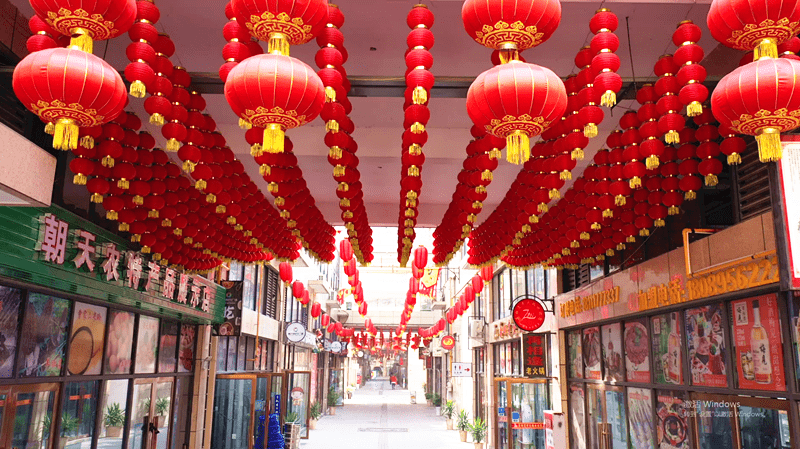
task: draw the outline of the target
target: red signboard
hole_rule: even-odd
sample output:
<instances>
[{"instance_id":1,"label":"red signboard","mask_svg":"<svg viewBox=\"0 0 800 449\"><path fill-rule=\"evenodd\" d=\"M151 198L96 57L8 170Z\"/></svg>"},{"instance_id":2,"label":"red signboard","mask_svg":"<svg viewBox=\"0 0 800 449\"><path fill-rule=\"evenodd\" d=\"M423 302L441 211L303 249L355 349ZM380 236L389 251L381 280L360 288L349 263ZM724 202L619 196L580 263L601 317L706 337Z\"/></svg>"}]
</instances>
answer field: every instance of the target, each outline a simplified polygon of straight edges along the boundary
<instances>
[{"instance_id":1,"label":"red signboard","mask_svg":"<svg viewBox=\"0 0 800 449\"><path fill-rule=\"evenodd\" d=\"M547 334L539 333L527 333L523 335L523 373L525 377L532 378L546 378L548 370L547 343Z\"/></svg>"},{"instance_id":2,"label":"red signboard","mask_svg":"<svg viewBox=\"0 0 800 449\"><path fill-rule=\"evenodd\" d=\"M529 332L534 331L540 328L544 322L545 316L545 311L543 305L537 300L530 298L524 298L516 303L512 311L512 316L515 324L521 329Z\"/></svg>"},{"instance_id":3,"label":"red signboard","mask_svg":"<svg viewBox=\"0 0 800 449\"><path fill-rule=\"evenodd\" d=\"M517 423L512 423L511 426L512 429L545 429L545 422L519 422Z\"/></svg>"},{"instance_id":4,"label":"red signboard","mask_svg":"<svg viewBox=\"0 0 800 449\"><path fill-rule=\"evenodd\" d=\"M441 347L446 350L450 350L454 348L455 344L455 338L449 335L447 335L441 338Z\"/></svg>"}]
</instances>

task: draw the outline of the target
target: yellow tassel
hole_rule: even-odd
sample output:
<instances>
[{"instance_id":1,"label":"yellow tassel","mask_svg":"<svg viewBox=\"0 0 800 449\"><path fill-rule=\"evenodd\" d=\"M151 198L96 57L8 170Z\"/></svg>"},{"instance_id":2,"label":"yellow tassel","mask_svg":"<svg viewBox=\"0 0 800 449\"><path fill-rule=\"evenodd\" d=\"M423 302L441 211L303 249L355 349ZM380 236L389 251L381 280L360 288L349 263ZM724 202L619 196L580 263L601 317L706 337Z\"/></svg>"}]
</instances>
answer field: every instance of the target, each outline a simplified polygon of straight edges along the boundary
<instances>
[{"instance_id":1,"label":"yellow tassel","mask_svg":"<svg viewBox=\"0 0 800 449\"><path fill-rule=\"evenodd\" d=\"M468 225L466 224L462 226L462 234L468 234L470 233L472 228Z\"/></svg>"},{"instance_id":2,"label":"yellow tassel","mask_svg":"<svg viewBox=\"0 0 800 449\"><path fill-rule=\"evenodd\" d=\"M70 41L70 47L83 51L87 53L93 53L93 41L90 35L87 34L87 31L79 28L72 30L73 34Z\"/></svg>"},{"instance_id":3,"label":"yellow tassel","mask_svg":"<svg viewBox=\"0 0 800 449\"><path fill-rule=\"evenodd\" d=\"M418 199L418 193L414 191L410 191L406 193L406 198L414 200Z\"/></svg>"},{"instance_id":4,"label":"yellow tassel","mask_svg":"<svg viewBox=\"0 0 800 449\"><path fill-rule=\"evenodd\" d=\"M59 119L55 124L53 139L53 148L67 151L76 149L78 145L79 135L79 128L72 119Z\"/></svg>"},{"instance_id":5,"label":"yellow tassel","mask_svg":"<svg viewBox=\"0 0 800 449\"><path fill-rule=\"evenodd\" d=\"M207 181L200 179L195 182L195 187L196 189L201 191L206 189L207 187Z\"/></svg>"},{"instance_id":6,"label":"yellow tassel","mask_svg":"<svg viewBox=\"0 0 800 449\"><path fill-rule=\"evenodd\" d=\"M336 101L336 92L334 88L330 86L326 86L325 88L325 92L326 102L330 103Z\"/></svg>"},{"instance_id":7,"label":"yellow tassel","mask_svg":"<svg viewBox=\"0 0 800 449\"><path fill-rule=\"evenodd\" d=\"M412 133L419 134L423 133L425 131L425 127L422 123L416 122L415 122L409 128Z\"/></svg>"},{"instance_id":8,"label":"yellow tassel","mask_svg":"<svg viewBox=\"0 0 800 449\"><path fill-rule=\"evenodd\" d=\"M285 134L281 126L277 124L270 124L264 129L263 138L263 146L265 151L271 153L284 153L284 140Z\"/></svg>"},{"instance_id":9,"label":"yellow tassel","mask_svg":"<svg viewBox=\"0 0 800 449\"><path fill-rule=\"evenodd\" d=\"M285 204L285 198L281 197L276 197L275 200L275 206L280 208L284 206Z\"/></svg>"},{"instance_id":10,"label":"yellow tassel","mask_svg":"<svg viewBox=\"0 0 800 449\"><path fill-rule=\"evenodd\" d=\"M591 229L594 230L600 230L601 228L601 224L596 222L591 224Z\"/></svg>"},{"instance_id":11,"label":"yellow tassel","mask_svg":"<svg viewBox=\"0 0 800 449\"><path fill-rule=\"evenodd\" d=\"M75 174L73 178L73 183L76 185L86 185L87 180L87 176L83 174Z\"/></svg>"},{"instance_id":12,"label":"yellow tassel","mask_svg":"<svg viewBox=\"0 0 800 449\"><path fill-rule=\"evenodd\" d=\"M290 212L286 210L284 210L280 212L280 217L284 219L286 219L290 217Z\"/></svg>"},{"instance_id":13,"label":"yellow tassel","mask_svg":"<svg viewBox=\"0 0 800 449\"><path fill-rule=\"evenodd\" d=\"M139 242L141 239L141 235L137 234L131 237L131 241L134 242Z\"/></svg>"},{"instance_id":14,"label":"yellow tassel","mask_svg":"<svg viewBox=\"0 0 800 449\"><path fill-rule=\"evenodd\" d=\"M537 224L539 221L539 217L536 215L530 215L529 218L529 223L533 224Z\"/></svg>"},{"instance_id":15,"label":"yellow tassel","mask_svg":"<svg viewBox=\"0 0 800 449\"><path fill-rule=\"evenodd\" d=\"M584 150L581 148L576 148L572 150L571 155L571 159L574 160L583 160L585 156Z\"/></svg>"},{"instance_id":16,"label":"yellow tassel","mask_svg":"<svg viewBox=\"0 0 800 449\"><path fill-rule=\"evenodd\" d=\"M406 219L404 222L404 226L408 228L412 227L416 224L415 223L414 221L410 219Z\"/></svg>"},{"instance_id":17,"label":"yellow tassel","mask_svg":"<svg viewBox=\"0 0 800 449\"><path fill-rule=\"evenodd\" d=\"M601 99L601 103L600 101L601 106L610 107L614 106L616 103L616 94L613 90L608 90L602 94Z\"/></svg>"},{"instance_id":18,"label":"yellow tassel","mask_svg":"<svg viewBox=\"0 0 800 449\"><path fill-rule=\"evenodd\" d=\"M548 205L545 203L539 203L537 207L538 212L542 213L546 213L549 209Z\"/></svg>"},{"instance_id":19,"label":"yellow tassel","mask_svg":"<svg viewBox=\"0 0 800 449\"><path fill-rule=\"evenodd\" d=\"M246 237L248 237L252 236L252 231L246 230L248 231L244 231L243 234ZM241 226L240 224L239 226Z\"/></svg>"},{"instance_id":20,"label":"yellow tassel","mask_svg":"<svg viewBox=\"0 0 800 449\"><path fill-rule=\"evenodd\" d=\"M81 136L79 140L80 145L88 149L93 149L95 145L94 139L90 136Z\"/></svg>"},{"instance_id":21,"label":"yellow tassel","mask_svg":"<svg viewBox=\"0 0 800 449\"><path fill-rule=\"evenodd\" d=\"M174 138L171 138L167 140L166 145L165 147L166 151L173 152L177 152L180 148L181 144L178 140Z\"/></svg>"},{"instance_id":22,"label":"yellow tassel","mask_svg":"<svg viewBox=\"0 0 800 449\"><path fill-rule=\"evenodd\" d=\"M559 259L563 256L559 253L555 253L553 256L554 259Z\"/></svg>"},{"instance_id":23,"label":"yellow tassel","mask_svg":"<svg viewBox=\"0 0 800 449\"><path fill-rule=\"evenodd\" d=\"M326 122L326 132L338 133L339 129L339 123L335 120L331 120Z\"/></svg>"},{"instance_id":24,"label":"yellow tassel","mask_svg":"<svg viewBox=\"0 0 800 449\"><path fill-rule=\"evenodd\" d=\"M657 227L663 227L665 226L665 222L664 219L658 219L654 221L654 225Z\"/></svg>"},{"instance_id":25,"label":"yellow tassel","mask_svg":"<svg viewBox=\"0 0 800 449\"><path fill-rule=\"evenodd\" d=\"M252 124L247 120L243 118L239 118L238 123L240 129L246 129L244 130L250 129L252 128Z\"/></svg>"},{"instance_id":26,"label":"yellow tassel","mask_svg":"<svg viewBox=\"0 0 800 449\"><path fill-rule=\"evenodd\" d=\"M572 241L570 244L570 247L573 248L579 248L580 246L580 242L576 241Z\"/></svg>"},{"instance_id":27,"label":"yellow tassel","mask_svg":"<svg viewBox=\"0 0 800 449\"><path fill-rule=\"evenodd\" d=\"M626 241L626 242L631 243L635 243L636 239L635 240L635 236L630 235L632 236L627 236Z\"/></svg>"},{"instance_id":28,"label":"yellow tassel","mask_svg":"<svg viewBox=\"0 0 800 449\"><path fill-rule=\"evenodd\" d=\"M687 105L687 114L689 117L693 117L698 116L702 114L703 110L702 104L696 101L695 101Z\"/></svg>"},{"instance_id":29,"label":"yellow tassel","mask_svg":"<svg viewBox=\"0 0 800 449\"><path fill-rule=\"evenodd\" d=\"M678 132L674 130L669 130L665 135L665 142L669 144L675 144L680 143L679 133Z\"/></svg>"},{"instance_id":30,"label":"yellow tassel","mask_svg":"<svg viewBox=\"0 0 800 449\"><path fill-rule=\"evenodd\" d=\"M619 195L615 196L615 205L618 206L624 206L626 203L626 197L623 195Z\"/></svg>"},{"instance_id":31,"label":"yellow tassel","mask_svg":"<svg viewBox=\"0 0 800 449\"><path fill-rule=\"evenodd\" d=\"M163 228L164 227L171 227L172 225L172 223L170 219L165 219L167 218L163 219L161 224Z\"/></svg>"},{"instance_id":32,"label":"yellow tassel","mask_svg":"<svg viewBox=\"0 0 800 449\"><path fill-rule=\"evenodd\" d=\"M512 240L512 244L515 246L517 246L521 245L521 240L519 238L515 238Z\"/></svg>"},{"instance_id":33,"label":"yellow tassel","mask_svg":"<svg viewBox=\"0 0 800 449\"><path fill-rule=\"evenodd\" d=\"M680 211L679 207L675 206L670 206L668 209L668 214L671 215L676 215L680 213Z\"/></svg>"},{"instance_id":34,"label":"yellow tassel","mask_svg":"<svg viewBox=\"0 0 800 449\"><path fill-rule=\"evenodd\" d=\"M281 33L270 33L268 41L268 53L273 54L281 54L279 55L289 56L290 46L287 36Z\"/></svg>"},{"instance_id":35,"label":"yellow tassel","mask_svg":"<svg viewBox=\"0 0 800 449\"><path fill-rule=\"evenodd\" d=\"M626 249L626 245L624 243L620 243L616 246L616 250L619 251L621 251Z\"/></svg>"},{"instance_id":36,"label":"yellow tassel","mask_svg":"<svg viewBox=\"0 0 800 449\"><path fill-rule=\"evenodd\" d=\"M329 152L329 156L333 159L340 159L342 156L342 150L339 146L334 146L330 148Z\"/></svg>"},{"instance_id":37,"label":"yellow tassel","mask_svg":"<svg viewBox=\"0 0 800 449\"><path fill-rule=\"evenodd\" d=\"M405 203L406 207L417 207L417 201L412 199L406 199Z\"/></svg>"},{"instance_id":38,"label":"yellow tassel","mask_svg":"<svg viewBox=\"0 0 800 449\"><path fill-rule=\"evenodd\" d=\"M129 224L127 223L120 223L117 230L125 232L129 231Z\"/></svg>"},{"instance_id":39,"label":"yellow tassel","mask_svg":"<svg viewBox=\"0 0 800 449\"><path fill-rule=\"evenodd\" d=\"M259 172L262 177L270 174L271 172L271 168L270 166L266 164L263 164L259 166Z\"/></svg>"},{"instance_id":40,"label":"yellow tassel","mask_svg":"<svg viewBox=\"0 0 800 449\"><path fill-rule=\"evenodd\" d=\"M148 217L151 218L159 218L159 211L154 209L153 209L149 211L148 212Z\"/></svg>"},{"instance_id":41,"label":"yellow tassel","mask_svg":"<svg viewBox=\"0 0 800 449\"><path fill-rule=\"evenodd\" d=\"M482 209L483 205L483 203L479 201L475 201L472 203L472 207L475 209Z\"/></svg>"},{"instance_id":42,"label":"yellow tassel","mask_svg":"<svg viewBox=\"0 0 800 449\"><path fill-rule=\"evenodd\" d=\"M129 187L129 181L126 179L122 178L117 181L117 185L120 189L127 190Z\"/></svg>"},{"instance_id":43,"label":"yellow tassel","mask_svg":"<svg viewBox=\"0 0 800 449\"><path fill-rule=\"evenodd\" d=\"M481 174L481 179L484 181L491 181L493 180L493 176L492 171L488 170L484 170Z\"/></svg>"},{"instance_id":44,"label":"yellow tassel","mask_svg":"<svg viewBox=\"0 0 800 449\"><path fill-rule=\"evenodd\" d=\"M642 185L642 179L637 176L635 176L629 180L629 185L632 189L636 189L641 187Z\"/></svg>"},{"instance_id":45,"label":"yellow tassel","mask_svg":"<svg viewBox=\"0 0 800 449\"><path fill-rule=\"evenodd\" d=\"M414 234L414 232L413 228L405 228L404 231L404 235L409 236L410 236Z\"/></svg>"},{"instance_id":46,"label":"yellow tassel","mask_svg":"<svg viewBox=\"0 0 800 449\"><path fill-rule=\"evenodd\" d=\"M584 126L584 128L583 132L585 137L590 138L596 137L598 133L597 125L593 123L589 123Z\"/></svg>"},{"instance_id":47,"label":"yellow tassel","mask_svg":"<svg viewBox=\"0 0 800 449\"><path fill-rule=\"evenodd\" d=\"M129 90L130 95L136 98L143 98L146 94L146 87L143 82L139 80L134 80L136 81L132 82Z\"/></svg>"},{"instance_id":48,"label":"yellow tassel","mask_svg":"<svg viewBox=\"0 0 800 449\"><path fill-rule=\"evenodd\" d=\"M52 122L48 122L45 126L44 130L46 134L52 135L55 131L55 126Z\"/></svg>"},{"instance_id":49,"label":"yellow tassel","mask_svg":"<svg viewBox=\"0 0 800 449\"><path fill-rule=\"evenodd\" d=\"M333 169L333 176L336 177L341 177L345 175L345 167L340 165L336 165Z\"/></svg>"},{"instance_id":50,"label":"yellow tassel","mask_svg":"<svg viewBox=\"0 0 800 449\"><path fill-rule=\"evenodd\" d=\"M206 202L211 204L216 203L217 197L213 194L210 193L206 195Z\"/></svg>"},{"instance_id":51,"label":"yellow tassel","mask_svg":"<svg viewBox=\"0 0 800 449\"><path fill-rule=\"evenodd\" d=\"M410 166L407 171L408 176L419 177L420 175L420 171L419 167L415 166Z\"/></svg>"},{"instance_id":52,"label":"yellow tassel","mask_svg":"<svg viewBox=\"0 0 800 449\"><path fill-rule=\"evenodd\" d=\"M502 154L500 150L496 148L494 148L488 152L490 159L494 160L499 159L501 158Z\"/></svg>"},{"instance_id":53,"label":"yellow tassel","mask_svg":"<svg viewBox=\"0 0 800 449\"><path fill-rule=\"evenodd\" d=\"M226 220L226 223L230 225L235 225L236 223L236 218L232 216L228 216Z\"/></svg>"},{"instance_id":54,"label":"yellow tassel","mask_svg":"<svg viewBox=\"0 0 800 449\"><path fill-rule=\"evenodd\" d=\"M650 155L645 159L646 166L648 170L654 170L652 169L658 168L660 162L658 156L656 155Z\"/></svg>"},{"instance_id":55,"label":"yellow tassel","mask_svg":"<svg viewBox=\"0 0 800 449\"><path fill-rule=\"evenodd\" d=\"M189 173L193 172L195 168L196 164L190 160L188 160L183 162L182 166L183 170Z\"/></svg>"},{"instance_id":56,"label":"yellow tassel","mask_svg":"<svg viewBox=\"0 0 800 449\"><path fill-rule=\"evenodd\" d=\"M551 189L549 192L549 198L552 199L560 199L561 197L560 193L558 189Z\"/></svg>"},{"instance_id":57,"label":"yellow tassel","mask_svg":"<svg viewBox=\"0 0 800 449\"><path fill-rule=\"evenodd\" d=\"M98 204L102 204L103 202L103 195L97 193L93 193L90 198L91 202Z\"/></svg>"},{"instance_id":58,"label":"yellow tassel","mask_svg":"<svg viewBox=\"0 0 800 449\"><path fill-rule=\"evenodd\" d=\"M420 145L416 144L412 144L409 148L409 153L412 155L418 155L422 154L422 148Z\"/></svg>"},{"instance_id":59,"label":"yellow tassel","mask_svg":"<svg viewBox=\"0 0 800 449\"><path fill-rule=\"evenodd\" d=\"M117 211L111 210L110 210L106 212L106 218L110 220L116 221L118 219L118 215Z\"/></svg>"},{"instance_id":60,"label":"yellow tassel","mask_svg":"<svg viewBox=\"0 0 800 449\"><path fill-rule=\"evenodd\" d=\"M528 135L518 129L506 137L507 148L506 149L506 157L508 162L518 165L527 162L530 157L530 144Z\"/></svg>"},{"instance_id":61,"label":"yellow tassel","mask_svg":"<svg viewBox=\"0 0 800 449\"><path fill-rule=\"evenodd\" d=\"M733 153L727 157L727 163L730 165L737 165L741 163L742 162L741 157L739 153Z\"/></svg>"},{"instance_id":62,"label":"yellow tassel","mask_svg":"<svg viewBox=\"0 0 800 449\"><path fill-rule=\"evenodd\" d=\"M337 188L337 191L344 192L350 191L349 190L349 185L346 183L342 182L341 184L340 182ZM277 189L277 184L276 186L276 191Z\"/></svg>"},{"instance_id":63,"label":"yellow tassel","mask_svg":"<svg viewBox=\"0 0 800 449\"><path fill-rule=\"evenodd\" d=\"M718 183L718 177L714 174L713 173L705 176L705 185L708 186L716 186Z\"/></svg>"},{"instance_id":64,"label":"yellow tassel","mask_svg":"<svg viewBox=\"0 0 800 449\"><path fill-rule=\"evenodd\" d=\"M405 217L410 218L416 217L415 216L415 211L412 209L406 209L405 212Z\"/></svg>"},{"instance_id":65,"label":"yellow tassel","mask_svg":"<svg viewBox=\"0 0 800 449\"><path fill-rule=\"evenodd\" d=\"M766 128L759 131L759 133L755 136L758 146L759 158L762 163L773 162L780 160L782 156L782 146L781 146L779 130L775 128Z\"/></svg>"},{"instance_id":66,"label":"yellow tassel","mask_svg":"<svg viewBox=\"0 0 800 449\"><path fill-rule=\"evenodd\" d=\"M414 88L412 95L412 104L425 104L428 100L428 94L424 87L418 86Z\"/></svg>"},{"instance_id":67,"label":"yellow tassel","mask_svg":"<svg viewBox=\"0 0 800 449\"><path fill-rule=\"evenodd\" d=\"M339 202L340 207L349 207L350 205L350 200L347 198L341 198Z\"/></svg>"},{"instance_id":68,"label":"yellow tassel","mask_svg":"<svg viewBox=\"0 0 800 449\"><path fill-rule=\"evenodd\" d=\"M476 193L481 194L487 193L487 191L485 187L483 186L476 186L474 190Z\"/></svg>"},{"instance_id":69,"label":"yellow tassel","mask_svg":"<svg viewBox=\"0 0 800 449\"><path fill-rule=\"evenodd\" d=\"M602 211L602 216L605 218L613 218L613 210L609 209L606 209Z\"/></svg>"},{"instance_id":70,"label":"yellow tassel","mask_svg":"<svg viewBox=\"0 0 800 449\"><path fill-rule=\"evenodd\" d=\"M251 156L256 157L261 156L263 153L263 147L260 143L256 143L252 145L251 144L250 151Z\"/></svg>"},{"instance_id":71,"label":"yellow tassel","mask_svg":"<svg viewBox=\"0 0 800 449\"><path fill-rule=\"evenodd\" d=\"M165 117L161 114L159 113L155 113L150 116L149 121L152 125L160 126L164 125L165 121Z\"/></svg>"},{"instance_id":72,"label":"yellow tassel","mask_svg":"<svg viewBox=\"0 0 800 449\"><path fill-rule=\"evenodd\" d=\"M616 252L612 249L608 249L605 254L609 257L613 257L615 253Z\"/></svg>"},{"instance_id":73,"label":"yellow tassel","mask_svg":"<svg viewBox=\"0 0 800 449\"><path fill-rule=\"evenodd\" d=\"M696 199L697 196L695 191L688 191L687 193L686 191L684 198L685 200L690 201Z\"/></svg>"},{"instance_id":74,"label":"yellow tassel","mask_svg":"<svg viewBox=\"0 0 800 449\"><path fill-rule=\"evenodd\" d=\"M153 260L158 261L160 261L162 257L160 253L156 253L152 255Z\"/></svg>"},{"instance_id":75,"label":"yellow tassel","mask_svg":"<svg viewBox=\"0 0 800 449\"><path fill-rule=\"evenodd\" d=\"M143 203L143 197L139 195L135 195L132 200L134 204L138 205L142 205Z\"/></svg>"},{"instance_id":76,"label":"yellow tassel","mask_svg":"<svg viewBox=\"0 0 800 449\"><path fill-rule=\"evenodd\" d=\"M467 219L469 223L473 223L474 224L477 219L477 215L473 214L468 214Z\"/></svg>"},{"instance_id":77,"label":"yellow tassel","mask_svg":"<svg viewBox=\"0 0 800 449\"><path fill-rule=\"evenodd\" d=\"M605 255L601 254L599 255L597 255L596 258L597 261L601 261L605 260Z\"/></svg>"},{"instance_id":78,"label":"yellow tassel","mask_svg":"<svg viewBox=\"0 0 800 449\"><path fill-rule=\"evenodd\" d=\"M590 234L587 232L581 232L580 235L580 239L583 240L589 240L590 238Z\"/></svg>"},{"instance_id":79,"label":"yellow tassel","mask_svg":"<svg viewBox=\"0 0 800 449\"><path fill-rule=\"evenodd\" d=\"M567 180L571 180L572 178L572 176L571 171L567 170L563 170L565 171L561 171L559 174L560 179L565 181Z\"/></svg>"},{"instance_id":80,"label":"yellow tassel","mask_svg":"<svg viewBox=\"0 0 800 449\"><path fill-rule=\"evenodd\" d=\"M759 41L757 46L754 49L754 62L762 58L778 58L778 51L776 43L772 39L766 38Z\"/></svg>"}]
</instances>

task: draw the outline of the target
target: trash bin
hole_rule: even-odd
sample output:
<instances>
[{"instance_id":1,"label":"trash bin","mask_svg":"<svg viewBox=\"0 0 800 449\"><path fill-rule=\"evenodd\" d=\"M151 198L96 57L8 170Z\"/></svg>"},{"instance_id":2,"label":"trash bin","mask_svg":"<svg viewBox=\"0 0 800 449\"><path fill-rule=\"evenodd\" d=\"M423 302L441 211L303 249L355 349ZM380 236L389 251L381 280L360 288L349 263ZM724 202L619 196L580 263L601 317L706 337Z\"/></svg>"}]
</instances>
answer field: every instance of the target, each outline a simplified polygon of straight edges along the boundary
<instances>
[{"instance_id":1,"label":"trash bin","mask_svg":"<svg viewBox=\"0 0 800 449\"><path fill-rule=\"evenodd\" d=\"M413 391L411 392L410 393L410 403L412 404L416 404L416 393L417 392Z\"/></svg>"}]
</instances>

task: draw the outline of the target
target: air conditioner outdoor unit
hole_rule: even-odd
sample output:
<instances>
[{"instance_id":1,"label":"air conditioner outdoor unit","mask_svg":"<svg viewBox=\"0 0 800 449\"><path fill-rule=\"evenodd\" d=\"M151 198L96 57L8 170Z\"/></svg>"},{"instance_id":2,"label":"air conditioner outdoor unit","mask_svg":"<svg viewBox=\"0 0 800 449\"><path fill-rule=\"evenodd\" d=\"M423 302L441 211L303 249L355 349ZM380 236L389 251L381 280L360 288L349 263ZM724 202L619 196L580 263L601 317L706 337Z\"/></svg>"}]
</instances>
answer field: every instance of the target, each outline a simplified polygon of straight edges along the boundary
<instances>
[{"instance_id":1,"label":"air conditioner outdoor unit","mask_svg":"<svg viewBox=\"0 0 800 449\"><path fill-rule=\"evenodd\" d=\"M469 322L469 334L470 338L475 339L482 339L484 336L484 324L483 320L474 319Z\"/></svg>"}]
</instances>

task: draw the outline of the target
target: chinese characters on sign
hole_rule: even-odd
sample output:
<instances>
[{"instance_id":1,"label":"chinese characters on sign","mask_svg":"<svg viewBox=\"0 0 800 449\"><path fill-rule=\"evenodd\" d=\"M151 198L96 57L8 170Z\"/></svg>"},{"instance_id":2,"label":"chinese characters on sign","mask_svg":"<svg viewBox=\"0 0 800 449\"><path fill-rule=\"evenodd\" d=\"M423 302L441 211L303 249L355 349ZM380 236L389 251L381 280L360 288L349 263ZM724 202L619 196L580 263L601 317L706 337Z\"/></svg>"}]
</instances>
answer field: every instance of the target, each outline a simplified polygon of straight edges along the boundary
<instances>
[{"instance_id":1,"label":"chinese characters on sign","mask_svg":"<svg viewBox=\"0 0 800 449\"><path fill-rule=\"evenodd\" d=\"M210 314L210 306L216 292L214 284L204 278L180 273L177 295L175 294L177 273L174 269L161 267L157 262L145 261L140 253L132 251L120 251L114 243L96 243L96 235L78 228L71 233L67 222L59 219L54 215L47 213L40 217L40 236L36 249L43 257L44 261L60 265L64 265L68 248L77 248L77 254L71 261L79 272L94 274L96 269L102 273L100 278L110 282L114 282L137 291L158 295L171 301L189 305ZM124 277L120 279L120 262L122 262ZM160 293L157 285L161 284Z\"/></svg>"},{"instance_id":2,"label":"chinese characters on sign","mask_svg":"<svg viewBox=\"0 0 800 449\"><path fill-rule=\"evenodd\" d=\"M523 368L525 377L532 378L543 378L547 377L547 365L548 361L547 352L547 335L540 333L527 333L523 335Z\"/></svg>"},{"instance_id":3,"label":"chinese characters on sign","mask_svg":"<svg viewBox=\"0 0 800 449\"><path fill-rule=\"evenodd\" d=\"M560 305L560 316L564 318L602 306L619 302L620 298L620 287L618 286L584 297L577 297Z\"/></svg>"}]
</instances>

